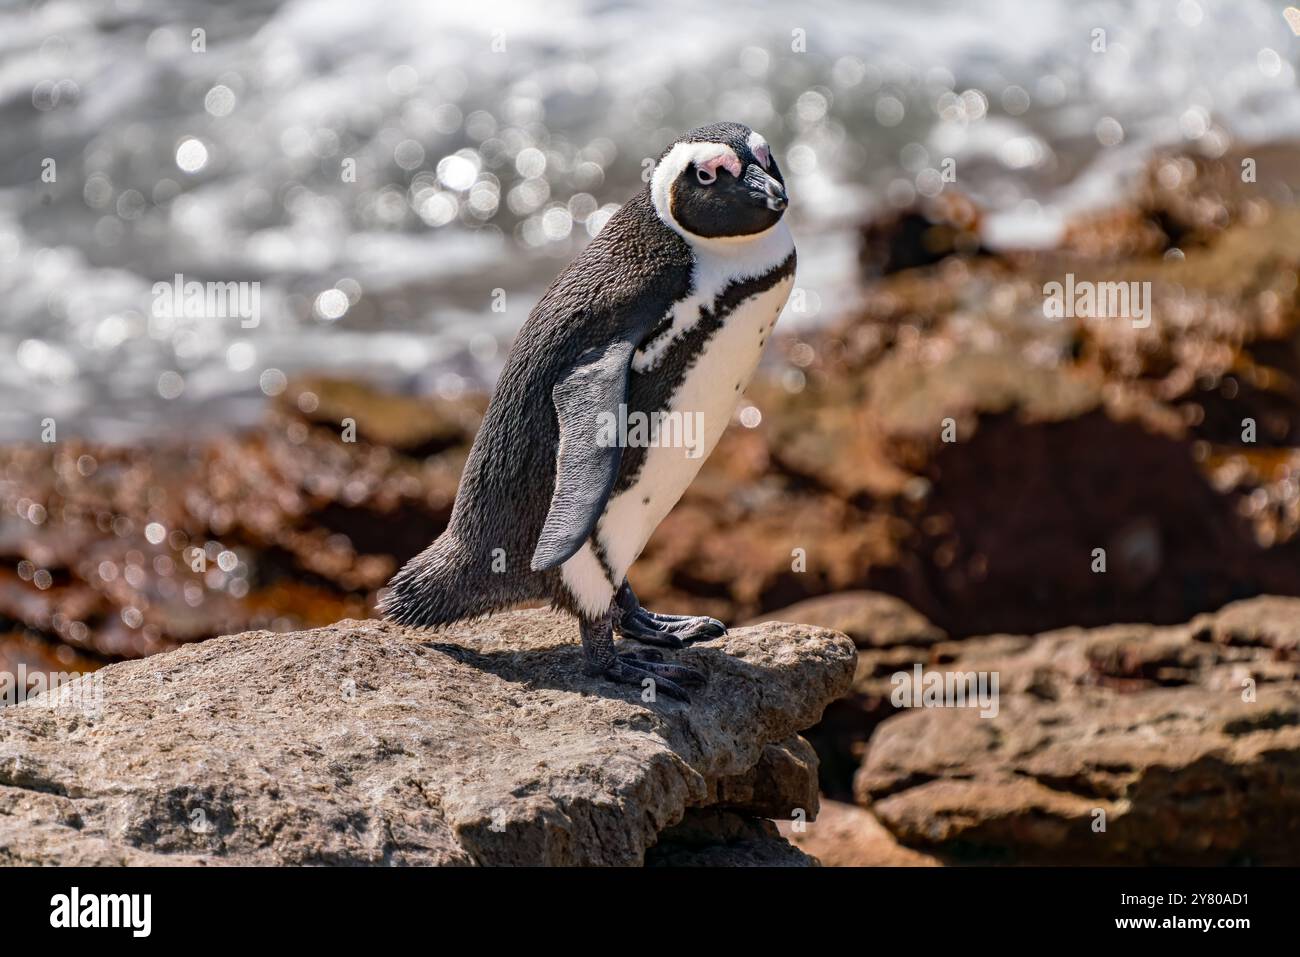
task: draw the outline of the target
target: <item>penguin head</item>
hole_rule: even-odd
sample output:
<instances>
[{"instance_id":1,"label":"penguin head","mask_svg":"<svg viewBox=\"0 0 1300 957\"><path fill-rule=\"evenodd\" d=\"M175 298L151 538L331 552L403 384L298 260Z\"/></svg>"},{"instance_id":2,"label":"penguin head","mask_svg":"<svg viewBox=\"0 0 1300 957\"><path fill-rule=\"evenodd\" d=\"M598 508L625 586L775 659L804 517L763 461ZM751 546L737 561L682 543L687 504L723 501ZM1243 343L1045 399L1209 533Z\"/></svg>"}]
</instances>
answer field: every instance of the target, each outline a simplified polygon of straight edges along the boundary
<instances>
[{"instance_id":1,"label":"penguin head","mask_svg":"<svg viewBox=\"0 0 1300 957\"><path fill-rule=\"evenodd\" d=\"M720 123L694 130L674 142L660 157L650 184L651 198L661 221L691 241L755 238L770 231L781 218L788 203L783 177L764 137L740 123Z\"/></svg>"}]
</instances>

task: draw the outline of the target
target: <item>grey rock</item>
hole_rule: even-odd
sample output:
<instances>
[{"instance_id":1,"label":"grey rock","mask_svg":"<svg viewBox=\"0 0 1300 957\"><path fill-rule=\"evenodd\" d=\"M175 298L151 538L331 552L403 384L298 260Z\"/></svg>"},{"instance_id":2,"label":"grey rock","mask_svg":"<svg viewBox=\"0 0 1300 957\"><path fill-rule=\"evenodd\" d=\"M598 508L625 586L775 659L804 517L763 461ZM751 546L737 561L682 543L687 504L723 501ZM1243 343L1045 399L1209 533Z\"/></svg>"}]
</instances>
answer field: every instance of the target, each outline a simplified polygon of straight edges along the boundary
<instances>
[{"instance_id":1,"label":"grey rock","mask_svg":"<svg viewBox=\"0 0 1300 957\"><path fill-rule=\"evenodd\" d=\"M854 666L853 646L843 635L807 626L771 625L737 630L676 655L711 676L690 707L666 699L644 704L638 690L584 677L572 619L552 613L526 610L432 633L376 621L347 621L308 632L237 634L103 669L100 712L36 702L0 710L0 864L640 864L663 830L680 821L688 808L710 804L761 765L767 748L816 723L825 705L848 689ZM790 792L790 782L764 782L761 775L747 785L751 794Z\"/></svg>"}]
</instances>

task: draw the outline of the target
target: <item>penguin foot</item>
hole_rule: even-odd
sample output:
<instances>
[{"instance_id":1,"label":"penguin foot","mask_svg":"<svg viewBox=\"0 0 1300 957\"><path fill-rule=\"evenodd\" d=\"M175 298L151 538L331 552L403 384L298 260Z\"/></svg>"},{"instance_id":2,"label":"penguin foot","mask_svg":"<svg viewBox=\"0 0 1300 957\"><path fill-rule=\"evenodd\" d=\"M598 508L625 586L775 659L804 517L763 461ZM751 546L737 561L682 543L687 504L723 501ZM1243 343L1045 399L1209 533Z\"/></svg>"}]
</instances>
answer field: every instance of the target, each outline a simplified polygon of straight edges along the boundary
<instances>
[{"instance_id":1,"label":"penguin foot","mask_svg":"<svg viewBox=\"0 0 1300 957\"><path fill-rule=\"evenodd\" d=\"M661 616L643 609L630 613L624 612L619 621L618 630L622 636L647 644L670 648L681 648L692 642L712 639L725 634L726 629L722 622L706 616Z\"/></svg>"},{"instance_id":2,"label":"penguin foot","mask_svg":"<svg viewBox=\"0 0 1300 957\"><path fill-rule=\"evenodd\" d=\"M691 642L713 639L725 635L726 627L721 621L707 616L668 615L651 612L640 605L629 585L625 581L616 595L616 606L619 612L617 619L617 627L622 636L648 644L671 648L680 648Z\"/></svg>"},{"instance_id":3,"label":"penguin foot","mask_svg":"<svg viewBox=\"0 0 1300 957\"><path fill-rule=\"evenodd\" d=\"M648 613L642 612L624 613L620 617L617 629L624 638L636 640L643 643L662 647L678 649L685 647L686 641L682 636L649 618Z\"/></svg>"},{"instance_id":4,"label":"penguin foot","mask_svg":"<svg viewBox=\"0 0 1300 957\"><path fill-rule=\"evenodd\" d=\"M647 679L651 680L656 694L661 693L667 697L689 703L691 699L683 685L702 686L707 682L707 675L695 669L662 661L661 656L643 657L631 654L619 654L604 671L604 677L619 683L636 685L644 687Z\"/></svg>"},{"instance_id":5,"label":"penguin foot","mask_svg":"<svg viewBox=\"0 0 1300 957\"><path fill-rule=\"evenodd\" d=\"M621 622L628 623L628 628L618 626L625 636L646 640L642 635L650 635L658 645L672 640L672 647L680 647L684 638L679 630L669 631L667 626L650 627L653 621L645 611L638 616L619 604L612 604L607 612L599 616L579 616L580 633L585 661L584 669L588 675L601 676L618 683L646 687L648 680L656 695L661 693L670 698L690 702L690 696L684 686L699 686L706 683L707 675L695 669L665 661L662 653L652 650L619 653L612 638L615 627Z\"/></svg>"}]
</instances>

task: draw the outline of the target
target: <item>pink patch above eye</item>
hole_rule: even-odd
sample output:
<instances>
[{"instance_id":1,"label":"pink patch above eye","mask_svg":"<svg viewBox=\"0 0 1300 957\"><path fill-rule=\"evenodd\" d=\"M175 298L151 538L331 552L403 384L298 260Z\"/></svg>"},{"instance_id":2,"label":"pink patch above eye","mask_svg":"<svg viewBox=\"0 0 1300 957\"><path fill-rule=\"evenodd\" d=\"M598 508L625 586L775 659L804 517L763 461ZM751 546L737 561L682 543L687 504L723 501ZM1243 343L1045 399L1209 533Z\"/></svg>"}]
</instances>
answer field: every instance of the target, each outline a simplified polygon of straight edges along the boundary
<instances>
[{"instance_id":1,"label":"pink patch above eye","mask_svg":"<svg viewBox=\"0 0 1300 957\"><path fill-rule=\"evenodd\" d=\"M725 169L735 177L739 178L741 174L741 166L739 160L733 152L728 151L712 158L696 163L698 169L707 173L710 182L716 178L719 169Z\"/></svg>"},{"instance_id":2,"label":"pink patch above eye","mask_svg":"<svg viewBox=\"0 0 1300 957\"><path fill-rule=\"evenodd\" d=\"M755 147L752 151L755 157L764 169L768 168L770 164L770 151L768 146L764 144Z\"/></svg>"}]
</instances>

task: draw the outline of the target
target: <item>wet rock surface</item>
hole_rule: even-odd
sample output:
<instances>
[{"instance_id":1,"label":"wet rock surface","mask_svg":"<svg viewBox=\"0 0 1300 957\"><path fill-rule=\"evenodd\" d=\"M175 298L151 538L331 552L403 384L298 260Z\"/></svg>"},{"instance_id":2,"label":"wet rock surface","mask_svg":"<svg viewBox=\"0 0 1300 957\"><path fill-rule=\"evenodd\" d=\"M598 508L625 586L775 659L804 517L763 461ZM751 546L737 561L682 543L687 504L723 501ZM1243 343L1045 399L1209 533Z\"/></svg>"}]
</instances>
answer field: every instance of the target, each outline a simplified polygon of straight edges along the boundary
<instances>
[{"instance_id":1,"label":"wet rock surface","mask_svg":"<svg viewBox=\"0 0 1300 957\"><path fill-rule=\"evenodd\" d=\"M817 722L823 707L849 687L853 648L844 636L807 626L773 625L737 630L679 653L680 660L707 671L711 680L692 705L641 701L641 691L584 677L572 620L549 612L527 610L434 634L373 621L345 621L323 629L285 633L255 632L221 638L102 669L99 707L48 706L44 698L0 711L0 862L13 863L507 864L641 864L664 830L682 824L687 811L728 802L707 828L686 821L656 862L677 863L699 854L730 854L729 863L810 863L757 818L815 800L815 758L795 733Z\"/></svg>"},{"instance_id":2,"label":"wet rock surface","mask_svg":"<svg viewBox=\"0 0 1300 957\"><path fill-rule=\"evenodd\" d=\"M294 629L367 615L373 607L375 593L405 559L418 552L446 526L462 465L483 407L477 398L458 405L390 395L355 383L316 379L296 383L268 413L266 425L243 435L137 450L99 446L79 441L0 449L0 495L6 507L0 529L0 618L28 641L0 644L0 653L58 662L61 647L97 663L141 656L209 637L253 628Z\"/></svg>"}]
</instances>

